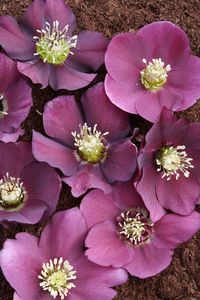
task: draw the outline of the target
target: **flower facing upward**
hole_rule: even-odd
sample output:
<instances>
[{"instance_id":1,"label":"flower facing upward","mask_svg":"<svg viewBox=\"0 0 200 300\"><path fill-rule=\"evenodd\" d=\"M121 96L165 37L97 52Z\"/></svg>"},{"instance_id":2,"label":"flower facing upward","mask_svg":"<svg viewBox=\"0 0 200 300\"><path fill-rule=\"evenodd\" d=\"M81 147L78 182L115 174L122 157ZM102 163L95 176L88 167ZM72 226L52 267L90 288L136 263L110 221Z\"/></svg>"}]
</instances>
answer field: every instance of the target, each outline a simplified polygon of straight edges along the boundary
<instances>
[{"instance_id":1,"label":"flower facing upward","mask_svg":"<svg viewBox=\"0 0 200 300\"><path fill-rule=\"evenodd\" d=\"M165 269L170 264L174 250L180 243L188 240L200 227L200 215L196 211L187 216L181 216L173 214L167 214L157 221L153 222L139 195L134 188L132 181L124 183L115 183L111 194L104 194L103 191L97 189L90 192L82 200L80 208L86 219L87 224L90 229L85 242L87 248L86 255L91 261L102 266L112 266L116 268L122 267L128 271L131 275L143 278L155 275Z\"/></svg>"},{"instance_id":2,"label":"flower facing upward","mask_svg":"<svg viewBox=\"0 0 200 300\"><path fill-rule=\"evenodd\" d=\"M20 128L20 124L24 121L27 116L32 105L32 100L31 89L24 79L20 78L20 74L17 70L17 64L13 61L3 54L0 54L0 67L1 71L0 76L0 140L7 142L14 142L18 139L19 135L23 134L23 130Z\"/></svg>"},{"instance_id":3,"label":"flower facing upward","mask_svg":"<svg viewBox=\"0 0 200 300\"><path fill-rule=\"evenodd\" d=\"M39 133L34 132L33 137L33 153L37 160L48 162L51 166L59 168L65 176L62 180L72 187L72 194L76 197L84 193L90 188L94 187L103 189L106 192L110 192L111 188L110 184L118 180L123 181L129 180L132 176L136 168L136 148L127 137L130 130L130 123L127 114L119 109L110 102L105 93L103 85L104 84L100 83L90 89L81 97L81 106L76 102L72 96L59 97L48 103L45 108L43 118L44 127L46 132L52 139L47 138Z\"/></svg>"},{"instance_id":4,"label":"flower facing upward","mask_svg":"<svg viewBox=\"0 0 200 300\"><path fill-rule=\"evenodd\" d=\"M27 9L21 20L18 24L14 18L10 16L4 16L0 17L0 44L11 58L18 61L18 68L21 73L29 77L35 83L40 83L44 89L49 84L55 90L62 89L75 90L86 86L95 78L97 69L103 64L105 51L107 47L108 41L102 33L90 31L82 31L77 35L72 35L76 25L75 17L68 5L65 4L64 0L35 0Z\"/></svg>"},{"instance_id":5,"label":"flower facing upward","mask_svg":"<svg viewBox=\"0 0 200 300\"><path fill-rule=\"evenodd\" d=\"M58 200L61 186L59 177L53 169L45 163L36 162L33 157L30 144L24 142L14 143L6 143L0 142L0 151L1 155L0 160L0 222L9 221L34 224L38 222L42 217L46 217L52 214L56 207ZM16 152L17 154L17 161L16 158Z\"/></svg>"},{"instance_id":6,"label":"flower facing upward","mask_svg":"<svg viewBox=\"0 0 200 300\"><path fill-rule=\"evenodd\" d=\"M182 119L177 120L172 111L165 109L164 108L159 119L146 135L144 147L141 150L138 159L139 175L135 184L137 190L142 197L145 204L149 211L153 220L158 220L165 213L164 209L168 209L184 216L192 212L199 201L200 192L199 189L199 180L200 176L199 169L200 160L199 158L200 144L198 136L200 129L200 123L193 123L189 124Z\"/></svg>"},{"instance_id":7,"label":"flower facing upward","mask_svg":"<svg viewBox=\"0 0 200 300\"><path fill-rule=\"evenodd\" d=\"M164 106L174 111L178 111L183 110L193 105L200 96L200 71L200 58L190 55L190 49L187 35L177 26L169 22L162 21L150 24L143 27L136 33L121 33L115 36L110 43L106 52L105 58L105 62L108 74L105 81L105 89L108 96L113 103L122 109L128 112L141 115L144 118L152 122L156 121Z\"/></svg>"},{"instance_id":8,"label":"flower facing upward","mask_svg":"<svg viewBox=\"0 0 200 300\"><path fill-rule=\"evenodd\" d=\"M109 267L101 267L91 262L85 257L84 250L84 242L88 229L86 225L85 219L78 208L73 208L66 211L56 213L44 229L39 239L27 233L19 233L14 240L10 239L5 242L3 249L0 254L0 262L2 270L7 280L15 290L14 300L50 300L54 299L59 300L74 300L78 299L87 300L111 300L116 296L116 292L110 287L124 283L128 278L126 271L121 269L116 269Z\"/></svg>"}]
</instances>

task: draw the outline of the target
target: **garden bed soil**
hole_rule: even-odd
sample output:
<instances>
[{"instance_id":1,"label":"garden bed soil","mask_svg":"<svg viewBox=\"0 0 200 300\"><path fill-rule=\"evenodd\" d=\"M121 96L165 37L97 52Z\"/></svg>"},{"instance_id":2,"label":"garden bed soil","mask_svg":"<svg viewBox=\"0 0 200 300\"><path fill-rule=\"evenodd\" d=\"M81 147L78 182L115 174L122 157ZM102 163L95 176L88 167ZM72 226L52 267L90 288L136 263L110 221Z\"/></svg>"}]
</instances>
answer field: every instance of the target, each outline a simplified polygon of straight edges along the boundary
<instances>
[{"instance_id":1,"label":"garden bed soil","mask_svg":"<svg viewBox=\"0 0 200 300\"><path fill-rule=\"evenodd\" d=\"M82 29L95 30L103 32L110 37L122 31L136 30L140 28L144 25L159 20L168 20L182 27L188 34L191 42L191 46L193 54L200 56L200 0L180 1L182 0L170 0L166 1L160 0L153 1L139 0L68 0L67 2L72 8L77 18L78 30ZM200 268L200 232L189 241L176 249L171 266L160 274L152 278L143 280L132 278L125 284L117 288L118 294L115 300L169 300L173 299L188 300L195 300L200 299L200 282L199 278ZM49 88L41 91L38 86L34 86L33 91L34 105L27 120L24 122L23 126L25 133L21 140L27 141L31 141L31 133L32 129L43 132L41 115L36 111L43 112L44 104L56 96L69 93L65 91L54 92ZM25 225L18 224L11 225L6 229L0 225L0 246L1 248L6 238L13 238L16 233L20 231L24 231L39 235L44 225L27 226ZM9 14L19 17L32 0L0 0L0 15ZM82 199L75 199L70 195L70 191L66 186L62 188L61 198L58 206L58 210L64 209L78 205ZM13 300L13 290L0 273L0 300ZM193 107L178 115L184 117L190 121L200 121L200 102L193 106ZM148 127L148 123L138 117L133 117L132 122L135 126L140 127L144 132ZM105 76L105 69L103 66L94 82L103 80ZM76 94L77 101L84 89L70 94Z\"/></svg>"}]
</instances>

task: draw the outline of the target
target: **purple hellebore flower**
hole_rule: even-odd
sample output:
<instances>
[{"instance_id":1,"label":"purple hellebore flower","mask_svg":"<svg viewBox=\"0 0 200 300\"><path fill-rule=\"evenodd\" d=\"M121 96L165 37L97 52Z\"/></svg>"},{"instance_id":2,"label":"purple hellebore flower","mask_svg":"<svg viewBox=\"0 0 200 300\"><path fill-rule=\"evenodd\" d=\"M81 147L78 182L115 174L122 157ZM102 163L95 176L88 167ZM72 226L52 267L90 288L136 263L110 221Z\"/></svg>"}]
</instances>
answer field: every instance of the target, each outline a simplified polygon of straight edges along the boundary
<instances>
[{"instance_id":1,"label":"purple hellebore flower","mask_svg":"<svg viewBox=\"0 0 200 300\"><path fill-rule=\"evenodd\" d=\"M32 4L27 9L21 20L18 24L14 18L10 16L4 16L0 17L0 43L3 48L12 59L18 60L18 68L21 73L29 77L33 83L40 83L44 89L49 84L54 90L61 89L75 90L88 85L93 80L96 75L94 72L103 64L105 51L108 44L106 37L101 33L90 31L82 31L77 35L71 36L76 26L75 17L70 8L63 0L34 0Z\"/></svg>"},{"instance_id":2,"label":"purple hellebore flower","mask_svg":"<svg viewBox=\"0 0 200 300\"><path fill-rule=\"evenodd\" d=\"M24 131L20 128L20 124L24 121L27 116L32 105L32 100L31 89L24 79L21 78L19 73L17 69L17 64L5 55L0 52L0 70L1 68L0 77L0 140L3 140L5 142L13 142L18 139L19 135L23 134Z\"/></svg>"},{"instance_id":3,"label":"purple hellebore flower","mask_svg":"<svg viewBox=\"0 0 200 300\"><path fill-rule=\"evenodd\" d=\"M138 158L139 170L139 175L135 184L137 190L142 197L145 204L150 212L152 221L155 221L162 217L165 208L182 215L188 215L195 207L196 203L199 203L200 190L199 186L200 178L200 141L199 137L200 133L200 123L189 123L182 119L177 120L172 111L168 110L164 108L158 121L153 126L147 134L145 140L145 145L141 150Z\"/></svg>"},{"instance_id":4,"label":"purple hellebore flower","mask_svg":"<svg viewBox=\"0 0 200 300\"><path fill-rule=\"evenodd\" d=\"M120 33L114 37L108 47L105 58L105 62L108 73L105 82L105 87L107 95L113 103L125 111L135 114L139 114L144 118L152 122L156 120L164 106L175 111L183 110L193 105L200 96L200 58L190 55L189 41L186 33L177 26L172 23L165 21L153 23L145 26L136 33Z\"/></svg>"},{"instance_id":5,"label":"purple hellebore flower","mask_svg":"<svg viewBox=\"0 0 200 300\"><path fill-rule=\"evenodd\" d=\"M58 202L61 185L59 177L57 174L48 164L44 163L36 162L32 154L30 143L21 142L17 143L6 143L0 142L0 222L12 221L17 222L33 224L41 220L42 217L46 217L52 214L55 210Z\"/></svg>"},{"instance_id":6,"label":"purple hellebore flower","mask_svg":"<svg viewBox=\"0 0 200 300\"><path fill-rule=\"evenodd\" d=\"M66 96L58 97L46 104L43 116L43 122L45 131L52 139L45 137L41 134L36 132L33 133L33 153L37 160L47 162L52 166L60 169L66 177L62 180L72 187L72 194L77 197L84 193L89 189L94 187L102 189L107 193L111 191L110 183L117 181L126 181L131 178L136 168L136 159L137 153L136 146L132 144L131 140L126 137L130 130L130 123L128 118L128 114L122 111L110 102L105 93L103 83L100 83L87 90L81 99L81 106L76 102L73 96Z\"/></svg>"},{"instance_id":7,"label":"purple hellebore flower","mask_svg":"<svg viewBox=\"0 0 200 300\"><path fill-rule=\"evenodd\" d=\"M10 239L5 242L3 249L0 254L0 264L3 272L6 278L16 292L14 299L21 300L50 300L54 299L59 300L109 300L114 298L117 292L109 287L121 284L127 281L128 278L126 270L101 267L89 261L86 257L84 251L84 243L88 228L86 224L85 219L78 208L73 208L66 211L56 213L42 232L40 239L27 233L18 233L15 240Z\"/></svg>"},{"instance_id":8,"label":"purple hellebore flower","mask_svg":"<svg viewBox=\"0 0 200 300\"><path fill-rule=\"evenodd\" d=\"M200 214L196 212L192 212L189 216L181 216L173 214L167 214L158 221L153 224L139 194L136 191L131 181L124 183L117 183L113 185L113 193L105 195L102 191L97 189L90 192L85 196L81 203L81 210L86 219L87 224L90 229L86 239L85 244L88 249L86 252L88 259L102 266L112 266L116 268L122 267L127 270L130 274L142 278L150 277L157 274L169 266L174 250L176 246L192 237L200 227Z\"/></svg>"}]
</instances>

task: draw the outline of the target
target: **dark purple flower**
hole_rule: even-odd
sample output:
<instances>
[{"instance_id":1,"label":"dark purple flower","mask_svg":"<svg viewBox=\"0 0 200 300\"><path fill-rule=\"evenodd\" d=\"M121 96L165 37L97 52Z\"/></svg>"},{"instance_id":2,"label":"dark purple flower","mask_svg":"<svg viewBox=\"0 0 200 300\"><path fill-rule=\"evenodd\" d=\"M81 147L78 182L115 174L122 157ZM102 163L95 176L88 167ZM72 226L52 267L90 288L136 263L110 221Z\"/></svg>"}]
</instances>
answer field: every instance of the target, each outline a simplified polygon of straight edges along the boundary
<instances>
[{"instance_id":1,"label":"dark purple flower","mask_svg":"<svg viewBox=\"0 0 200 300\"><path fill-rule=\"evenodd\" d=\"M82 31L77 35L71 36L76 26L75 17L68 5L62 0L34 0L32 4L28 7L19 24L16 21L12 16L4 16L0 18L0 43L9 56L14 59L18 60L18 68L21 73L27 76L35 83L40 83L44 89L49 84L55 90L63 88L70 90L75 90L88 85L93 80L96 75L94 72L103 64L105 51L107 47L108 42L102 33L87 31Z\"/></svg>"},{"instance_id":2,"label":"dark purple flower","mask_svg":"<svg viewBox=\"0 0 200 300\"><path fill-rule=\"evenodd\" d=\"M24 131L20 128L20 124L24 121L28 114L32 104L32 100L31 89L24 79L20 78L20 74L17 70L17 64L5 55L0 52L0 70L1 68L0 77L0 140L3 140L5 142L13 142L18 139L19 135L23 134Z\"/></svg>"},{"instance_id":3,"label":"dark purple flower","mask_svg":"<svg viewBox=\"0 0 200 300\"><path fill-rule=\"evenodd\" d=\"M192 237L200 227L200 213L194 212L185 217L173 214L167 214L158 221L153 223L139 195L136 191L131 181L124 183L115 183L111 194L104 194L103 191L97 189L90 192L85 196L81 203L81 210L86 219L87 224L90 230L87 236L85 244L88 249L86 252L88 259L102 266L112 266L116 268L122 267L127 270L130 274L142 278L144 278L155 275L168 267L171 261L174 250L176 246Z\"/></svg>"},{"instance_id":4,"label":"dark purple flower","mask_svg":"<svg viewBox=\"0 0 200 300\"><path fill-rule=\"evenodd\" d=\"M200 58L190 55L189 41L187 36L184 31L172 23L165 21L153 23L145 26L136 33L120 33L113 38L107 50L105 58L105 62L108 73L105 83L106 92L111 101L120 108L131 113L138 114L150 121L154 122L158 117L164 105L174 111L178 111L183 110L193 105L200 96Z\"/></svg>"},{"instance_id":5,"label":"dark purple flower","mask_svg":"<svg viewBox=\"0 0 200 300\"><path fill-rule=\"evenodd\" d=\"M128 279L126 270L100 267L86 259L84 252L84 242L87 232L87 228L85 219L78 208L73 208L69 210L55 214L51 221L44 229L39 240L30 234L26 233L18 233L15 240L10 239L5 242L4 247L0 254L0 264L3 272L6 278L16 292L14 299L23 300L49 300L53 299L60 300L95 300L109 300L114 298L116 293L111 287L124 283Z\"/></svg>"},{"instance_id":6,"label":"dark purple flower","mask_svg":"<svg viewBox=\"0 0 200 300\"><path fill-rule=\"evenodd\" d=\"M66 177L63 180L72 187L72 194L76 197L84 193L90 188L94 187L103 189L106 193L111 191L110 184L117 180L122 181L129 180L133 174L136 168L136 147L131 143L130 139L126 137L130 130L130 123L127 114L119 109L110 102L105 93L103 85L104 84L100 83L90 89L81 97L81 106L76 102L72 96L66 96L58 97L47 104L44 111L43 120L45 131L52 139L47 138L36 132L33 133L33 153L37 160L47 162L52 166L60 169Z\"/></svg>"},{"instance_id":7,"label":"dark purple flower","mask_svg":"<svg viewBox=\"0 0 200 300\"><path fill-rule=\"evenodd\" d=\"M31 150L31 144L23 142L15 143L6 143L0 142L0 222L8 221L12 221L31 224L36 223L43 217L46 217L52 214L55 210L58 202L61 185L59 177L57 174L48 164L35 161Z\"/></svg>"},{"instance_id":8,"label":"dark purple flower","mask_svg":"<svg viewBox=\"0 0 200 300\"><path fill-rule=\"evenodd\" d=\"M185 120L181 119L177 120L172 111L163 109L159 120L153 126L147 134L145 144L141 150L138 160L140 175L137 180L136 187L151 215L152 220L156 221L165 213L163 208L168 209L174 212L183 215L187 215L194 209L200 195L200 190L199 186L200 178L200 141L199 137L200 133L200 123L194 123L188 124Z\"/></svg>"}]
</instances>

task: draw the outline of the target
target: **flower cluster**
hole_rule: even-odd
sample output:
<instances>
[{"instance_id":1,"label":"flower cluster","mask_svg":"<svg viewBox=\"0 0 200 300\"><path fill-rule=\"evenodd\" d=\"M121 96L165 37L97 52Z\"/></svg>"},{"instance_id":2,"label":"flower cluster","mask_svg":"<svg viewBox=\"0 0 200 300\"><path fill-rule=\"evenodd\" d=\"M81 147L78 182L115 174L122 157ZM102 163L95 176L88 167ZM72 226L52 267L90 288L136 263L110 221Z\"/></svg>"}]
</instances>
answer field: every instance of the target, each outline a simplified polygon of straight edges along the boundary
<instances>
[{"instance_id":1,"label":"flower cluster","mask_svg":"<svg viewBox=\"0 0 200 300\"><path fill-rule=\"evenodd\" d=\"M154 276L169 266L175 249L179 244L188 240L200 229L200 214L195 210L200 201L200 139L200 122L189 123L183 119L177 119L173 113L191 107L200 96L200 59L190 54L188 37L180 28L169 22L156 22L145 26L137 32L119 33L109 42L102 33L87 31L74 34L76 24L74 14L63 0L34 0L18 23L12 16L0 16L0 44L9 57L0 53L0 64L2 71L0 77L0 221L6 229L10 223L34 224L45 221L46 226L42 223L43 230L39 237L23 232L18 233L14 239L7 239L0 252L0 267L5 277L15 291L13 300L110 300L116 296L116 291L111 288L128 281L128 274L141 278ZM80 100L71 94L57 97L45 104L42 116L44 132L33 131L32 142L16 141L23 131L19 126L27 116L32 103L31 88L26 81L25 75L45 89L49 84L54 90L65 89L72 91L86 86L92 82L105 58L107 73L105 81L94 84L81 95ZM83 197L80 206L55 213L60 196L61 182L69 186L74 197ZM134 142L137 132L133 126L133 117L129 113L138 114L153 123L146 136L135 145Z\"/></svg>"}]
</instances>

